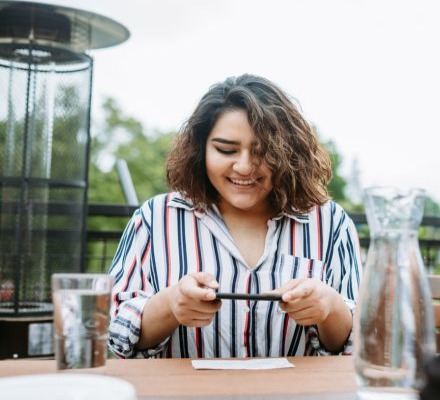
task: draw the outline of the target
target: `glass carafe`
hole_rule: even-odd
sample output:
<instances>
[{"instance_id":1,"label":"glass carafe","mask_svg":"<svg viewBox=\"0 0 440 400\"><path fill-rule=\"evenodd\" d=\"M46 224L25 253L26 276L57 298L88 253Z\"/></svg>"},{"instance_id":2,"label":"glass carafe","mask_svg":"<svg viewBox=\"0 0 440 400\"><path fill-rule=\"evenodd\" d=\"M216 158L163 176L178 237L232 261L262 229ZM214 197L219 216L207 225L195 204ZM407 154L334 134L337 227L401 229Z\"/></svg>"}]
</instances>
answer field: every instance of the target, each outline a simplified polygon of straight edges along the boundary
<instances>
[{"instance_id":1,"label":"glass carafe","mask_svg":"<svg viewBox=\"0 0 440 400\"><path fill-rule=\"evenodd\" d=\"M425 195L422 189L414 189L404 192L397 189L376 187L365 190L365 205L367 220L370 232L370 241L355 318L354 360L358 387L358 398L383 400L392 399L418 399L418 390L424 385L424 365L435 352L432 300L418 242L418 229L422 219Z\"/></svg>"}]
</instances>

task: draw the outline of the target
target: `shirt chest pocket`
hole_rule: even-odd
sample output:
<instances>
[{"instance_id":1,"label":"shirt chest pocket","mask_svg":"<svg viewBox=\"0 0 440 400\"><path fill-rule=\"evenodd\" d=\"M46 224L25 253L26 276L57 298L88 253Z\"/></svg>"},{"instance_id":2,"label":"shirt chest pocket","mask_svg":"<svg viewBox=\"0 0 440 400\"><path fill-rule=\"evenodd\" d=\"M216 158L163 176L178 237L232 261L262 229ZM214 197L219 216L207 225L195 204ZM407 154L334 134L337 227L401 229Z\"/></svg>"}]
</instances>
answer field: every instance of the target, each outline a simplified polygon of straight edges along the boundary
<instances>
[{"instance_id":1,"label":"shirt chest pocket","mask_svg":"<svg viewBox=\"0 0 440 400\"><path fill-rule=\"evenodd\" d=\"M286 254L282 254L280 258L278 273L279 284L282 285L292 279L305 278L315 278L325 282L325 265L321 260L298 257Z\"/></svg>"}]
</instances>

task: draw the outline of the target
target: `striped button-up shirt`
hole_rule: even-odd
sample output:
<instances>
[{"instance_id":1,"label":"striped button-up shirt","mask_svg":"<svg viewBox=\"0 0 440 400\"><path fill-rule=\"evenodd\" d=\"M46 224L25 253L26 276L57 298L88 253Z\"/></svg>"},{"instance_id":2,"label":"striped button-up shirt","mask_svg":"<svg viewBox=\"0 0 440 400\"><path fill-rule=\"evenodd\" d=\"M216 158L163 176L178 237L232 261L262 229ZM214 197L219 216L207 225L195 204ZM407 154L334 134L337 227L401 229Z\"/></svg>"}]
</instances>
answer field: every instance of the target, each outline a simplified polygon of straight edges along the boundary
<instances>
[{"instance_id":1,"label":"striped button-up shirt","mask_svg":"<svg viewBox=\"0 0 440 400\"><path fill-rule=\"evenodd\" d=\"M199 210L175 192L153 197L135 211L124 232L110 270L115 279L109 333L109 346L115 354L123 358L139 356L207 358L224 357L260 357L329 354L319 342L319 333L316 326L305 327L297 324L279 309L277 301L222 300L222 306L208 326L199 328L180 326L163 342L151 349L137 349L144 306L154 294L176 283L188 273L202 271L211 273L219 283L222 292L261 293L276 289L292 279L306 277L322 280L338 291L352 312L355 308L361 272L359 247L357 233L352 221L339 205L331 201L322 206L313 208L308 214L281 215L268 221L268 229L263 255L254 269L247 266L217 209ZM351 341L349 337L341 352L351 353Z\"/></svg>"}]
</instances>

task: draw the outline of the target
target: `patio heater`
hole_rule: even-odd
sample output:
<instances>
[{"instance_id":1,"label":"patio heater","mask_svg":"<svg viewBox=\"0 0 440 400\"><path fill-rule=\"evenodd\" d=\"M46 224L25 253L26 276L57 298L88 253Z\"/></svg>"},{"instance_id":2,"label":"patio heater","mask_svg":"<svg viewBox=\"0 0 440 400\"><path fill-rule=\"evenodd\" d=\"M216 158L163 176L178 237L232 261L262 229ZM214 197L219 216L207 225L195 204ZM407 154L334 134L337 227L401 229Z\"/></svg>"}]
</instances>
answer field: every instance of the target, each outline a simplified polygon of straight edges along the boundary
<instances>
[{"instance_id":1,"label":"patio heater","mask_svg":"<svg viewBox=\"0 0 440 400\"><path fill-rule=\"evenodd\" d=\"M129 33L125 27L113 20L95 13L62 6L31 2L11 1L0 1L0 358L39 357L53 354L52 337L52 314L50 276L56 272L84 272L90 130L90 115L93 63L86 51L116 45L128 39Z\"/></svg>"}]
</instances>

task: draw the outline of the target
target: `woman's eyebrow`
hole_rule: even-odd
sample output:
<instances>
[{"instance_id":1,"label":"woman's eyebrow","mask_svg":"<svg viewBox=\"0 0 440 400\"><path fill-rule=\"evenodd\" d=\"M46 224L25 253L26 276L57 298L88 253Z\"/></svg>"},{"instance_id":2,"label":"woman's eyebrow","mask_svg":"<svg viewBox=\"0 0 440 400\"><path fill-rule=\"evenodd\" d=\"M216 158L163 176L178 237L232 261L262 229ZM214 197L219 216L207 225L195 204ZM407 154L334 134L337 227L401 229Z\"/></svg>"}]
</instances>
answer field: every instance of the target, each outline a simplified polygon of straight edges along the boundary
<instances>
[{"instance_id":1,"label":"woman's eyebrow","mask_svg":"<svg viewBox=\"0 0 440 400\"><path fill-rule=\"evenodd\" d=\"M210 140L213 142L218 142L223 144L234 145L239 145L240 143L240 141L228 140L229 139L219 138L214 138Z\"/></svg>"}]
</instances>

